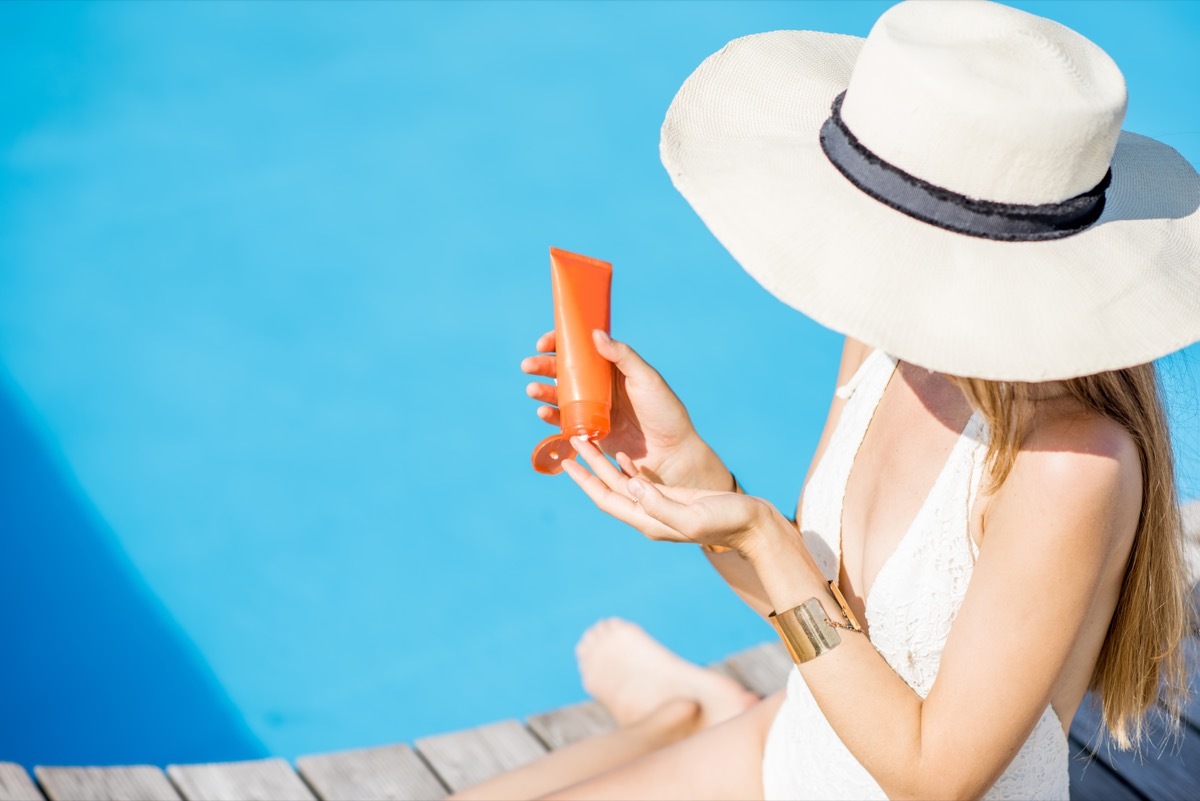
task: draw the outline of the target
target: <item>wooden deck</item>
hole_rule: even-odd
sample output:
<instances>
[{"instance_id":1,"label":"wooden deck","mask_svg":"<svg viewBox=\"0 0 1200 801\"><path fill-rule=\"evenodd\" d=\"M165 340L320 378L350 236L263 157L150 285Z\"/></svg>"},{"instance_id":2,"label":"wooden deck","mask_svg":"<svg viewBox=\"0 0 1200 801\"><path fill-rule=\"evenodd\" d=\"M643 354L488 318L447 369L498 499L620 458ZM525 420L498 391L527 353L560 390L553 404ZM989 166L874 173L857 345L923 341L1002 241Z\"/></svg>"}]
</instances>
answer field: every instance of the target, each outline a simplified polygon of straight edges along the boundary
<instances>
[{"instance_id":1,"label":"wooden deck","mask_svg":"<svg viewBox=\"0 0 1200 801\"><path fill-rule=\"evenodd\" d=\"M32 778L20 765L0 762L0 801L147 801L161 799L189 799L193 801L313 801L371 801L387 799L435 799L532 760L551 750L614 727L612 719L597 703L585 702L529 717L526 721L504 720L473 729L417 739L416 743L301 757L294 766L282 759L199 765L171 765L164 771L154 766L95 767L36 767ZM780 646L764 644L733 656L715 667L762 695L781 688L791 663Z\"/></svg>"},{"instance_id":2,"label":"wooden deck","mask_svg":"<svg viewBox=\"0 0 1200 801\"><path fill-rule=\"evenodd\" d=\"M32 778L20 765L0 762L0 801L157 801L164 798L194 801L355 801L435 799L532 760L549 751L614 727L613 721L597 703L585 702L529 717L525 721L505 720L468 730L421 738L414 743L301 757L293 766L283 759L196 765L97 767L36 767ZM1187 645L1192 671L1193 697L1179 739L1165 740L1165 712L1160 708L1152 714L1153 746L1144 747L1142 757L1109 749L1097 736L1100 717L1085 699L1071 727L1071 796L1074 801L1119 801L1125 799L1200 799L1200 638L1193 636ZM768 642L737 654L713 666L762 696L783 688L791 662L778 642ZM1200 502L1187 508L1193 565L1200 566Z\"/></svg>"}]
</instances>

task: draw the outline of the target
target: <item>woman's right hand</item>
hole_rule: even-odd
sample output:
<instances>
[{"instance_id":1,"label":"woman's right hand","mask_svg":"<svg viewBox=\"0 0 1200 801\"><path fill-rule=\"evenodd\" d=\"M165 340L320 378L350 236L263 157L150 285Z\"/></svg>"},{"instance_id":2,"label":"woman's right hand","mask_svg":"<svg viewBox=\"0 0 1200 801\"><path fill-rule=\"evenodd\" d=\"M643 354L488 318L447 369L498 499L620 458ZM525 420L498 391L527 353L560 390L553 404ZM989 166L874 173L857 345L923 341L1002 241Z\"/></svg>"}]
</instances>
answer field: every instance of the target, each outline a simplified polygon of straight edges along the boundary
<instances>
[{"instance_id":1,"label":"woman's right hand","mask_svg":"<svg viewBox=\"0 0 1200 801\"><path fill-rule=\"evenodd\" d=\"M684 406L662 377L627 344L613 340L599 329L592 333L599 354L615 365L611 431L599 444L604 452L616 458L620 467L630 476L642 476L662 485L724 491L732 489L733 478L719 458L697 433ZM540 336L535 346L540 355L524 358L520 367L526 374L557 378L554 331ZM545 403L536 410L542 420L557 427L561 426L556 385L534 382L527 386L528 396Z\"/></svg>"}]
</instances>

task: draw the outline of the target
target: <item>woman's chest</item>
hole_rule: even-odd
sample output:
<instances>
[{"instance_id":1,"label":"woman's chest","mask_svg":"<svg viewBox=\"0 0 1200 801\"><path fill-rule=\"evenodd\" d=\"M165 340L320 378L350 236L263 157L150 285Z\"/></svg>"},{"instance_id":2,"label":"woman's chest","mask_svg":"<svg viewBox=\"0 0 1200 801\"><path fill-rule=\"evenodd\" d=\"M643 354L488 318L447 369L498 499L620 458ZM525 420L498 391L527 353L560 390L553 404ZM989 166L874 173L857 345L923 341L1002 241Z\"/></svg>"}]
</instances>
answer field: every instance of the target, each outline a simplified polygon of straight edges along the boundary
<instances>
[{"instance_id":1,"label":"woman's chest","mask_svg":"<svg viewBox=\"0 0 1200 801\"><path fill-rule=\"evenodd\" d=\"M958 472L953 462L960 445L961 433L971 418L970 408L929 409L916 394L897 391L880 403L850 465L843 493L840 520L841 582L863 606L884 567L908 537L921 535L913 529L926 523L921 519L927 506L947 501L945 497L961 488L941 486L954 478L946 474Z\"/></svg>"}]
</instances>

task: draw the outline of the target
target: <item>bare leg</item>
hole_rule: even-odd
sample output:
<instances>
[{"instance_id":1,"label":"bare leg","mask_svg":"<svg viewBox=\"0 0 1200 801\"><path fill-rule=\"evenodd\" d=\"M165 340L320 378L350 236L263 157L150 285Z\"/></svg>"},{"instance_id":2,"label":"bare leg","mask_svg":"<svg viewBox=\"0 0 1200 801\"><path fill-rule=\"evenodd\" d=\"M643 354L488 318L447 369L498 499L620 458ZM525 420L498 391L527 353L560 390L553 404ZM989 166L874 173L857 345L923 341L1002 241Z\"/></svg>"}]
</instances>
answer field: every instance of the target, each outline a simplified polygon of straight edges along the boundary
<instances>
[{"instance_id":1,"label":"bare leg","mask_svg":"<svg viewBox=\"0 0 1200 801\"><path fill-rule=\"evenodd\" d=\"M557 750L533 762L485 781L450 797L459 801L478 799L485 801L520 801L533 798L570 785L636 759L679 740L698 730L701 718L700 707L693 701L673 698L637 722Z\"/></svg>"},{"instance_id":2,"label":"bare leg","mask_svg":"<svg viewBox=\"0 0 1200 801\"><path fill-rule=\"evenodd\" d=\"M729 678L687 662L653 640L639 627L624 620L607 619L588 629L576 649L585 688L605 706L620 726L617 730L560 749L532 763L462 791L454 799L529 799L575 784L631 762L736 715L758 702L757 697Z\"/></svg>"},{"instance_id":3,"label":"bare leg","mask_svg":"<svg viewBox=\"0 0 1200 801\"><path fill-rule=\"evenodd\" d=\"M722 801L744 801L763 798L762 763L767 733L785 695L782 691L763 700L736 717L597 776L556 792L543 798L578 801L601 800L677 801L683 799Z\"/></svg>"}]
</instances>

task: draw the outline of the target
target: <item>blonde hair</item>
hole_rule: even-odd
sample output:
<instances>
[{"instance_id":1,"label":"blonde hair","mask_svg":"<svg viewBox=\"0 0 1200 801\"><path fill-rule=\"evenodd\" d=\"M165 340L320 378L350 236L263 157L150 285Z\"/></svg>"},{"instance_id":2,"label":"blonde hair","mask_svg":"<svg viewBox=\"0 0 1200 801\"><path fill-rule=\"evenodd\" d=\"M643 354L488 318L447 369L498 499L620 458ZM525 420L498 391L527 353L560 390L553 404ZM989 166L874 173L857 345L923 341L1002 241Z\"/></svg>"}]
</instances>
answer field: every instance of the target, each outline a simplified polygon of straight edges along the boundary
<instances>
[{"instance_id":1,"label":"blonde hair","mask_svg":"<svg viewBox=\"0 0 1200 801\"><path fill-rule=\"evenodd\" d=\"M1160 697L1173 714L1175 726L1187 695L1187 670L1182 644L1193 623L1184 563L1182 525L1168 425L1153 364L1142 365L1063 381L1068 394L1086 409L1115 421L1133 436L1140 456L1142 480L1141 510L1117 605L1088 686L1099 702L1104 723L1118 749L1128 749L1140 741L1145 732L1145 714ZM1035 406L1031 384L954 377L954 381L989 425L992 434L987 455L988 491L996 491L1009 474L1029 427Z\"/></svg>"}]
</instances>

